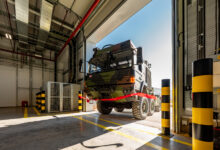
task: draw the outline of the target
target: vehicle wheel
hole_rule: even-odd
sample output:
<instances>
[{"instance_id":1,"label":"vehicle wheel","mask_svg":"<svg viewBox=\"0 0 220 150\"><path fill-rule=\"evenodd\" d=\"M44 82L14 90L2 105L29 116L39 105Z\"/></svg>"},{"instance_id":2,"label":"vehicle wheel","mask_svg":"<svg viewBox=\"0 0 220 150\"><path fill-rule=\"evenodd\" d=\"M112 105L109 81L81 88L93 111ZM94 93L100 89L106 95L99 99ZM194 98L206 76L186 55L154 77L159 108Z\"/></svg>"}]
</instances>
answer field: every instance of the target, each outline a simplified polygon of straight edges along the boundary
<instances>
[{"instance_id":1,"label":"vehicle wheel","mask_svg":"<svg viewBox=\"0 0 220 150\"><path fill-rule=\"evenodd\" d=\"M119 108L117 108L117 107L113 109L117 112L123 112L124 108L123 107Z\"/></svg>"},{"instance_id":2,"label":"vehicle wheel","mask_svg":"<svg viewBox=\"0 0 220 150\"><path fill-rule=\"evenodd\" d=\"M155 112L160 112L160 106L155 106Z\"/></svg>"},{"instance_id":3,"label":"vehicle wheel","mask_svg":"<svg viewBox=\"0 0 220 150\"><path fill-rule=\"evenodd\" d=\"M149 103L147 99L146 98L142 98L142 100L140 100L132 102L132 110L133 116L137 119L142 120L146 119L149 109Z\"/></svg>"},{"instance_id":4,"label":"vehicle wheel","mask_svg":"<svg viewBox=\"0 0 220 150\"><path fill-rule=\"evenodd\" d=\"M149 101L149 105L150 105L149 109L148 116L152 116L154 114L155 110L155 101L152 99L147 100Z\"/></svg>"},{"instance_id":5,"label":"vehicle wheel","mask_svg":"<svg viewBox=\"0 0 220 150\"><path fill-rule=\"evenodd\" d=\"M98 101L97 103L97 107L98 111L102 114L110 114L112 110L112 108L108 107L105 102L101 101Z\"/></svg>"}]
</instances>

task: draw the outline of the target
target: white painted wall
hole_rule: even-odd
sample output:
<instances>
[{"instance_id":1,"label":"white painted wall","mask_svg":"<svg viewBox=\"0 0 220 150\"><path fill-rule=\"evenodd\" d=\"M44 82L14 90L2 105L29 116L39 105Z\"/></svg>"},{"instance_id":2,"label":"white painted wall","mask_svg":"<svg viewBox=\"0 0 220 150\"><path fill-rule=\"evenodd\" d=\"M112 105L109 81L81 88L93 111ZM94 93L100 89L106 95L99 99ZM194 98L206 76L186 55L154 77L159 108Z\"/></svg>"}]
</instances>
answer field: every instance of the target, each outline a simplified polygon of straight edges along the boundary
<instances>
[{"instance_id":1,"label":"white painted wall","mask_svg":"<svg viewBox=\"0 0 220 150\"><path fill-rule=\"evenodd\" d=\"M30 90L29 86L30 82L29 73L29 67L26 65L22 67L18 67L18 75L16 79L16 75L16 65L10 65L2 64L1 62L0 67L0 96L0 107L10 107L21 106L22 99L23 100L27 100L30 104ZM42 69L38 67L33 67L32 86L32 105L35 105L35 94L40 91L40 88L44 86L44 85L47 81L54 81L54 71L52 70L45 69L44 74L44 83L42 81ZM18 87L16 87L16 80L17 78L18 80ZM18 95L17 99L16 95Z\"/></svg>"},{"instance_id":2,"label":"white painted wall","mask_svg":"<svg viewBox=\"0 0 220 150\"><path fill-rule=\"evenodd\" d=\"M14 67L0 66L0 98L0 107L15 106L16 106L16 85L15 87L16 79L16 68Z\"/></svg>"}]
</instances>

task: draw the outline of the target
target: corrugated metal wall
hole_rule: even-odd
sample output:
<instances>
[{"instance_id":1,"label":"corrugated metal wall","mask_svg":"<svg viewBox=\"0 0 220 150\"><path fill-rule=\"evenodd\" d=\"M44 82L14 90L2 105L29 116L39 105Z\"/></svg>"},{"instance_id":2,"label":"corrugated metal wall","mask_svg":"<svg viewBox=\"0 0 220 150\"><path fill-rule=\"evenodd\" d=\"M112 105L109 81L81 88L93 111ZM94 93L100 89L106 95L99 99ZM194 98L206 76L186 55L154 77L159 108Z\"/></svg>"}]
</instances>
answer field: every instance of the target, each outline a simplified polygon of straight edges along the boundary
<instances>
[{"instance_id":1,"label":"corrugated metal wall","mask_svg":"<svg viewBox=\"0 0 220 150\"><path fill-rule=\"evenodd\" d=\"M197 42L198 44L197 37L197 0L187 0L189 1L185 1L185 20L184 18L185 24L185 48L184 53L185 51L184 58L184 66L185 64L184 71L184 79L185 81L184 86L185 92L184 90L185 100L185 109L187 110L191 110L192 106L191 86L192 84L192 62L196 60L197 60L197 49L198 51ZM216 48L216 0L206 0L205 8L206 12L205 16L206 18L205 32L206 36L205 40L206 48L206 56L207 58L211 58L216 59L216 56L214 55L214 51Z\"/></svg>"},{"instance_id":2,"label":"corrugated metal wall","mask_svg":"<svg viewBox=\"0 0 220 150\"><path fill-rule=\"evenodd\" d=\"M214 51L216 48L215 49L216 45L216 0L206 0L206 57L209 58L215 58L214 53Z\"/></svg>"}]
</instances>

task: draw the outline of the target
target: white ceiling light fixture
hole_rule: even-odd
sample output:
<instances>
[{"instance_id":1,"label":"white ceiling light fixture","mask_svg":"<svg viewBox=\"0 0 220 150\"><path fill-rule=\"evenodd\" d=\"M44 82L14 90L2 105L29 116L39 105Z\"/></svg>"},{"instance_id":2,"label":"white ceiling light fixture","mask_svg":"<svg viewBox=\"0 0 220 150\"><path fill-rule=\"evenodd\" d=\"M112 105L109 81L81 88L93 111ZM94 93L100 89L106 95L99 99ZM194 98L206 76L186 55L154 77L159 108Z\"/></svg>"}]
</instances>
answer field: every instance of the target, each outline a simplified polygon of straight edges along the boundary
<instances>
[{"instance_id":1,"label":"white ceiling light fixture","mask_svg":"<svg viewBox=\"0 0 220 150\"><path fill-rule=\"evenodd\" d=\"M41 57L43 56L39 54L35 54L36 57Z\"/></svg>"},{"instance_id":2,"label":"white ceiling light fixture","mask_svg":"<svg viewBox=\"0 0 220 150\"><path fill-rule=\"evenodd\" d=\"M5 36L6 38L11 40L12 38L11 34L5 33Z\"/></svg>"}]
</instances>

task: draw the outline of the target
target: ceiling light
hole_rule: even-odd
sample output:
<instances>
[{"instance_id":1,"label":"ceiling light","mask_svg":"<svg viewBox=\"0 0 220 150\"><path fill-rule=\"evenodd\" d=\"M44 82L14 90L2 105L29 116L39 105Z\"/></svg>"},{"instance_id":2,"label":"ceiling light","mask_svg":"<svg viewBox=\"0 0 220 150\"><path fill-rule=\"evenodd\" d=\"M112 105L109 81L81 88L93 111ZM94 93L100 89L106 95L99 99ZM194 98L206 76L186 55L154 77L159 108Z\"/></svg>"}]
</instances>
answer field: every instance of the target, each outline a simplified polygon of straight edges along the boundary
<instances>
[{"instance_id":1,"label":"ceiling light","mask_svg":"<svg viewBox=\"0 0 220 150\"><path fill-rule=\"evenodd\" d=\"M42 55L36 54L34 55L37 57L42 57Z\"/></svg>"},{"instance_id":2,"label":"ceiling light","mask_svg":"<svg viewBox=\"0 0 220 150\"><path fill-rule=\"evenodd\" d=\"M8 34L6 32L5 36L8 40Z\"/></svg>"},{"instance_id":3,"label":"ceiling light","mask_svg":"<svg viewBox=\"0 0 220 150\"><path fill-rule=\"evenodd\" d=\"M10 34L6 33L5 32L5 36L6 38L11 40L12 38L12 36Z\"/></svg>"}]
</instances>

